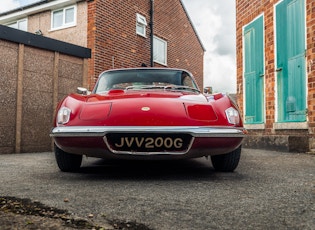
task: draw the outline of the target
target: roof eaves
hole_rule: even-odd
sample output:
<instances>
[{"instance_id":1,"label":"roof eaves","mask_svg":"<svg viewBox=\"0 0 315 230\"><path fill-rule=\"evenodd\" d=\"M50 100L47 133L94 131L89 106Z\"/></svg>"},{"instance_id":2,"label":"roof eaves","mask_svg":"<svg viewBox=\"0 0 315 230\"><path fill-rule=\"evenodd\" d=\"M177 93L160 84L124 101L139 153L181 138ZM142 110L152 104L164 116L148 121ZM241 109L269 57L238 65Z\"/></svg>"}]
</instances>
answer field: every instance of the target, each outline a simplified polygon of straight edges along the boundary
<instances>
[{"instance_id":1,"label":"roof eaves","mask_svg":"<svg viewBox=\"0 0 315 230\"><path fill-rule=\"evenodd\" d=\"M0 17L3 16L11 14L17 12L25 10L31 8L35 6L41 5L50 1L54 1L52 0L40 0L31 4L25 5L11 10L3 12L4 13L0 13Z\"/></svg>"},{"instance_id":2,"label":"roof eaves","mask_svg":"<svg viewBox=\"0 0 315 230\"><path fill-rule=\"evenodd\" d=\"M50 10L65 6L70 4L74 4L83 0L42 0L35 3L28 5L0 14L0 24L4 24L9 22L12 21L17 20L23 17L26 17L33 14L45 11L46 10Z\"/></svg>"}]
</instances>

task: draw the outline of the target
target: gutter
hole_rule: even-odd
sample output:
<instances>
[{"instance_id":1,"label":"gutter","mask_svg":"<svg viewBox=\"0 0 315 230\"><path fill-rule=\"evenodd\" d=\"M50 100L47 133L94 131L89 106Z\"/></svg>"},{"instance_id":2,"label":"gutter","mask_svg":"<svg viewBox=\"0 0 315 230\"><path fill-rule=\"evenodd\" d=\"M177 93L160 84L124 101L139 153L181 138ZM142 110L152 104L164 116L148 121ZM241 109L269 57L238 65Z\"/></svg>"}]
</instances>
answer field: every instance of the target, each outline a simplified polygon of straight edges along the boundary
<instances>
[{"instance_id":1,"label":"gutter","mask_svg":"<svg viewBox=\"0 0 315 230\"><path fill-rule=\"evenodd\" d=\"M150 63L151 67L154 67L153 54L153 50L154 34L154 0L151 0L150 13L150 27L151 31L150 40L150 48L151 46L150 55Z\"/></svg>"},{"instance_id":2,"label":"gutter","mask_svg":"<svg viewBox=\"0 0 315 230\"><path fill-rule=\"evenodd\" d=\"M40 0L32 4L22 6L18 8L5 12L0 13L0 24L4 24L15 20L18 20L24 17L28 17L30 15L45 11L46 10L52 10L60 8L67 6L71 4L75 4L82 1L86 1L84 0Z\"/></svg>"}]
</instances>

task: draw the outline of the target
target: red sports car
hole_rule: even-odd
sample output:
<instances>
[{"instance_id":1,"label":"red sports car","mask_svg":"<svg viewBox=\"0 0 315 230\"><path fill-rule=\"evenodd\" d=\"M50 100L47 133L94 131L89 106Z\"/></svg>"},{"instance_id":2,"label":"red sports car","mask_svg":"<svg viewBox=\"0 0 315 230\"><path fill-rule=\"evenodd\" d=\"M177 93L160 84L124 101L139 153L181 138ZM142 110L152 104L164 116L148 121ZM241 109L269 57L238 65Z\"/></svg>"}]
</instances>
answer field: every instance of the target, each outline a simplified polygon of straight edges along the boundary
<instances>
[{"instance_id":1,"label":"red sports car","mask_svg":"<svg viewBox=\"0 0 315 230\"><path fill-rule=\"evenodd\" d=\"M194 158L206 156L211 156L212 166L219 171L233 171L238 165L241 153L241 142L246 132L244 128L237 107L229 97L222 94L206 95L201 93L190 72L179 69L157 68L139 68L135 69L122 69L105 71L100 75L93 91L89 93L85 88L78 88L78 93L69 95L58 104L53 128L50 135L54 138L55 144L54 148L57 164L61 171L74 171L80 168L83 155L101 158L130 159L145 159L152 160Z\"/></svg>"}]
</instances>

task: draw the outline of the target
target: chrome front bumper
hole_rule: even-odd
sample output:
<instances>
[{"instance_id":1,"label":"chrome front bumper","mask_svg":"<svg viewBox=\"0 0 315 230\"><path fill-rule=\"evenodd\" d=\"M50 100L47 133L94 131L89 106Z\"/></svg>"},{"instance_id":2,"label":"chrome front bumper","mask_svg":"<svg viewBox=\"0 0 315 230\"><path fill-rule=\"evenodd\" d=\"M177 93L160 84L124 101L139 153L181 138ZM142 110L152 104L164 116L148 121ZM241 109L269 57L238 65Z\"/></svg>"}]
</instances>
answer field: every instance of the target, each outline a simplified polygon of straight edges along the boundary
<instances>
[{"instance_id":1,"label":"chrome front bumper","mask_svg":"<svg viewBox=\"0 0 315 230\"><path fill-rule=\"evenodd\" d=\"M244 137L246 133L245 129L241 127L207 127L185 126L74 126L70 127L57 127L53 128L50 134L51 137L102 137L109 133L151 133L178 134L182 133L189 134L194 137Z\"/></svg>"}]
</instances>

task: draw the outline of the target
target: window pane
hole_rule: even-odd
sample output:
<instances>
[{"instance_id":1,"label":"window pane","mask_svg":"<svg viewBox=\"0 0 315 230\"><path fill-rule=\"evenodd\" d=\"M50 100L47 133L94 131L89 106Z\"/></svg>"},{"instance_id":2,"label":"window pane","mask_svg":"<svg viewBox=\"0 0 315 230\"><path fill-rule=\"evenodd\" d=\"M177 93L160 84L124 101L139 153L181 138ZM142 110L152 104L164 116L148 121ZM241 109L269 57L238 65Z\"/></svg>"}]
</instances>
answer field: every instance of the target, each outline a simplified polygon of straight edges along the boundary
<instances>
[{"instance_id":1,"label":"window pane","mask_svg":"<svg viewBox=\"0 0 315 230\"><path fill-rule=\"evenodd\" d=\"M137 23L136 31L138 35L139 34L145 36L145 26Z\"/></svg>"},{"instance_id":2,"label":"window pane","mask_svg":"<svg viewBox=\"0 0 315 230\"><path fill-rule=\"evenodd\" d=\"M153 55L154 61L155 61L162 64L166 64L166 42L160 39L154 38L153 51Z\"/></svg>"},{"instance_id":3,"label":"window pane","mask_svg":"<svg viewBox=\"0 0 315 230\"><path fill-rule=\"evenodd\" d=\"M21 20L23 21L19 21L18 24L18 29L25 31L27 31L27 20Z\"/></svg>"},{"instance_id":4,"label":"window pane","mask_svg":"<svg viewBox=\"0 0 315 230\"><path fill-rule=\"evenodd\" d=\"M65 12L65 24L72 23L74 22L74 8L69 8L71 9L66 9Z\"/></svg>"},{"instance_id":5,"label":"window pane","mask_svg":"<svg viewBox=\"0 0 315 230\"><path fill-rule=\"evenodd\" d=\"M61 10L53 12L53 28L61 27L63 23L63 10Z\"/></svg>"},{"instance_id":6,"label":"window pane","mask_svg":"<svg viewBox=\"0 0 315 230\"><path fill-rule=\"evenodd\" d=\"M142 25L147 25L146 18L143 16L139 14L137 14L137 23L144 24Z\"/></svg>"},{"instance_id":7,"label":"window pane","mask_svg":"<svg viewBox=\"0 0 315 230\"><path fill-rule=\"evenodd\" d=\"M7 26L13 28L18 29L18 25L17 22L13 22L15 23L8 24Z\"/></svg>"}]
</instances>

